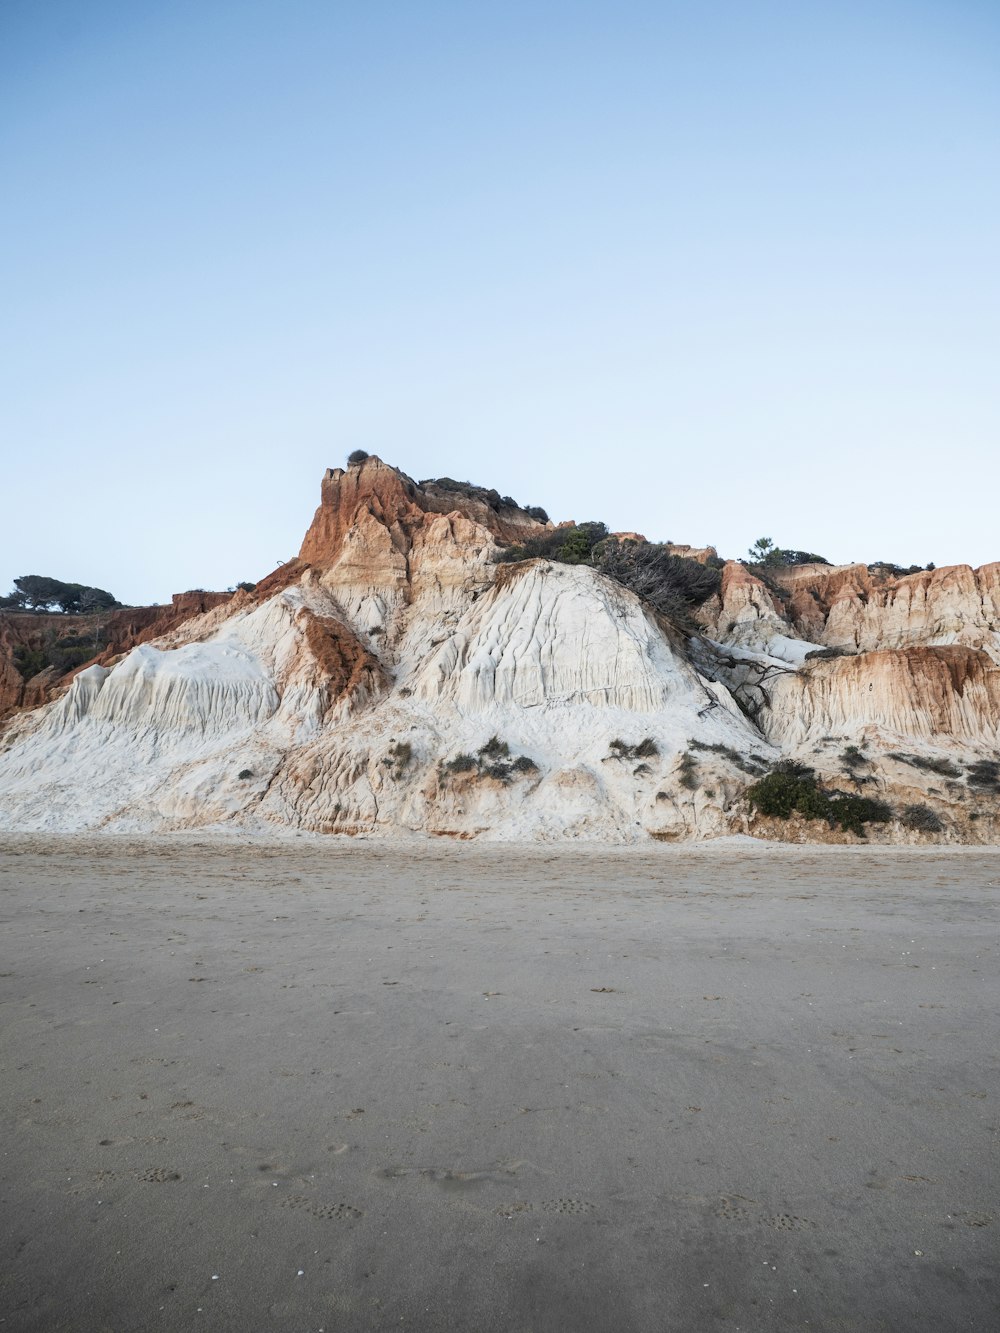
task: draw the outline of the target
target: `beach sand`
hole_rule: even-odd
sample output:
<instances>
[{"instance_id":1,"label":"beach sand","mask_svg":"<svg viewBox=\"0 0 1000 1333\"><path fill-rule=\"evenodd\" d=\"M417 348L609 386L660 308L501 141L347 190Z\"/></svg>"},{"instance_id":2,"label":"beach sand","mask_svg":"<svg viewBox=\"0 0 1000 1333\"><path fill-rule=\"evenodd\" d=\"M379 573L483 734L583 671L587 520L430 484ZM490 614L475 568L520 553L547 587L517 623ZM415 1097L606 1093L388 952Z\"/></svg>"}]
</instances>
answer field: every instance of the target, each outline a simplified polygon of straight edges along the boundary
<instances>
[{"instance_id":1,"label":"beach sand","mask_svg":"<svg viewBox=\"0 0 1000 1333\"><path fill-rule=\"evenodd\" d=\"M1000 1321L997 1008L1000 853L758 847L751 844L642 850L419 844L395 846L302 839L266 843L5 836L0 843L3 1146L0 1161L0 1330L296 1330L448 1330L519 1333L884 1330L890 1333L994 1328Z\"/></svg>"}]
</instances>

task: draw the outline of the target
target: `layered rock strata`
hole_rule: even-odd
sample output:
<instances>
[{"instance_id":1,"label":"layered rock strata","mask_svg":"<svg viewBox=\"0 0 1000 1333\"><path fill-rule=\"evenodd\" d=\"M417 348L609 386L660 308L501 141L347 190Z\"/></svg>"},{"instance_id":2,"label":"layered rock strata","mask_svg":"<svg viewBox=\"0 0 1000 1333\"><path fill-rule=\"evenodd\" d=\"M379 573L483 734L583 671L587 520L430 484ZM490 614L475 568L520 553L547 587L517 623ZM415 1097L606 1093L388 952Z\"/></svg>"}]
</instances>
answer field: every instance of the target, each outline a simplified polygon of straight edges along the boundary
<instances>
[{"instance_id":1,"label":"layered rock strata","mask_svg":"<svg viewBox=\"0 0 1000 1333\"><path fill-rule=\"evenodd\" d=\"M361 835L673 841L735 832L782 833L746 804L745 788L783 756L810 763L826 787L872 792L938 813L941 837L984 841L998 832L990 766L1000 754L1000 565L879 578L862 566L804 566L763 574L732 561L724 567L719 593L699 612L704 633L688 641L634 594L590 568L537 560L498 564L500 550L546 530L536 517L491 493L450 483L418 483L374 457L323 478L321 502L297 558L235 597L180 600L152 620L130 612L99 659L67 682L42 681L31 703L56 690L55 700L16 716L0 739L0 824L21 828L282 828ZM899 818L870 832L878 840L914 841L926 835ZM711 560L714 550L673 547L691 558ZM828 838L813 820L794 836Z\"/></svg>"}]
</instances>

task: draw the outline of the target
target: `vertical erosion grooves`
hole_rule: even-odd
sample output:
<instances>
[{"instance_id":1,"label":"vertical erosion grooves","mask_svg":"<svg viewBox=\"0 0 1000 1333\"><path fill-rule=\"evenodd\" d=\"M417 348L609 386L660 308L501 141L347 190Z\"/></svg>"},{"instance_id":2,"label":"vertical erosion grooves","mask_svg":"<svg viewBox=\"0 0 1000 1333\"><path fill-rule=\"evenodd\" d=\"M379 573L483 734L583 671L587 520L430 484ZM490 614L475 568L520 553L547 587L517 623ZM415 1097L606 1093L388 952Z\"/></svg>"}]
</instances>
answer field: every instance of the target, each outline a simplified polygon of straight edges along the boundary
<instances>
[{"instance_id":1,"label":"vertical erosion grooves","mask_svg":"<svg viewBox=\"0 0 1000 1333\"><path fill-rule=\"evenodd\" d=\"M1000 738L1000 670L985 652L957 645L886 650L810 664L797 674L784 676L775 683L770 706L761 718L768 737L789 745L802 745L828 734L855 734L870 725L903 737L962 741L995 746Z\"/></svg>"}]
</instances>

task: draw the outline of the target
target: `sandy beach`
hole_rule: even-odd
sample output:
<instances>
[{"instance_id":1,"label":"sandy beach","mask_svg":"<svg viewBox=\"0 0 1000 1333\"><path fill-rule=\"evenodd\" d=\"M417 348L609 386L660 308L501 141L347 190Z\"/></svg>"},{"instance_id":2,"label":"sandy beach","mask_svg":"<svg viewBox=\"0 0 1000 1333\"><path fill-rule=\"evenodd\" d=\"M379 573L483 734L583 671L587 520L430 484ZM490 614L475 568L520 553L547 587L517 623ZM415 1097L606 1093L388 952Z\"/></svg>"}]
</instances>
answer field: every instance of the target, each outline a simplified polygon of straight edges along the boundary
<instances>
[{"instance_id":1,"label":"sandy beach","mask_svg":"<svg viewBox=\"0 0 1000 1333\"><path fill-rule=\"evenodd\" d=\"M1000 1318L997 1000L1000 853L729 846L627 850L366 844L289 838L284 844L5 836L0 842L3 1150L0 1159L0 1329L9 1331L452 1330L473 1333L647 1333L991 1330Z\"/></svg>"}]
</instances>

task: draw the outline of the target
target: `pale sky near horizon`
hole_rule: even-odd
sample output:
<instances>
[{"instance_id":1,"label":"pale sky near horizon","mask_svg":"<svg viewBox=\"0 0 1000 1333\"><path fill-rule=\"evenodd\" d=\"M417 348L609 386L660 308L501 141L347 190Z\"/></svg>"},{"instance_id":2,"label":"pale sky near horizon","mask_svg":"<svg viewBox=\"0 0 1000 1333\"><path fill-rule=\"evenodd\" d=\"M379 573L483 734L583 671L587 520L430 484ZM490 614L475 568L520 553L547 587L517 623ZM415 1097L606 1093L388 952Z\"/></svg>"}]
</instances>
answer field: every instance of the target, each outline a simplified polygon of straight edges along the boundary
<instances>
[{"instance_id":1,"label":"pale sky near horizon","mask_svg":"<svg viewBox=\"0 0 1000 1333\"><path fill-rule=\"evenodd\" d=\"M0 594L17 574L38 573L108 588L126 602L167 601L171 592L258 579L296 552L318 499L322 471L359 446L419 477L467 478L550 512L741 555L759 535L833 559L982 564L1000 556L1000 6L991 0L507 1L175 0L6 0L0 7L0 486Z\"/></svg>"}]
</instances>

